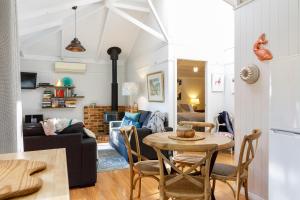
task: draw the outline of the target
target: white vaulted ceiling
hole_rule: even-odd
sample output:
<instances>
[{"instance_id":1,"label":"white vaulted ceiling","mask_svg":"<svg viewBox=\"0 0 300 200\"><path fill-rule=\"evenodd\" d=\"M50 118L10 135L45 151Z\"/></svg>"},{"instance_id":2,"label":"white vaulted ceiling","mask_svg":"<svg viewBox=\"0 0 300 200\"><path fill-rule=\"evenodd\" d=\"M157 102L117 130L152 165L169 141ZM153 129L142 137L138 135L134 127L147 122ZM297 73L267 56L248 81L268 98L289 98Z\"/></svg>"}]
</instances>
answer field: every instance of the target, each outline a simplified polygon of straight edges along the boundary
<instances>
[{"instance_id":1,"label":"white vaulted ceiling","mask_svg":"<svg viewBox=\"0 0 300 200\"><path fill-rule=\"evenodd\" d=\"M118 46L123 50L120 59L126 60L130 53L141 30L145 31L162 41L167 42L168 40L165 30L156 12L155 7L150 0L63 0L18 0L18 18L21 54L23 57L55 60L60 59L70 61L99 62L110 59L105 51L112 46ZM77 36L87 51L82 53L74 53L65 50L65 48L74 37L74 11L70 8L75 5L78 5L77 14ZM150 27L144 21L150 15L157 20L157 27Z\"/></svg>"}]
</instances>

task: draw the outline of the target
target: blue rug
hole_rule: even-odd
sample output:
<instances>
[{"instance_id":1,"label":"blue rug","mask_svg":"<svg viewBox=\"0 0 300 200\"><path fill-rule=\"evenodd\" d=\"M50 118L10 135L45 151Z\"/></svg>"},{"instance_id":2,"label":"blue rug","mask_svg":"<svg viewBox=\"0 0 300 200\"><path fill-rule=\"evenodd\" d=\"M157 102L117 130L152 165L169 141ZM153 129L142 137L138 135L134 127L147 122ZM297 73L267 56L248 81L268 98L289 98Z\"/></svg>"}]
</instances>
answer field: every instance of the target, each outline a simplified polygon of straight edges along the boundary
<instances>
[{"instance_id":1,"label":"blue rug","mask_svg":"<svg viewBox=\"0 0 300 200\"><path fill-rule=\"evenodd\" d=\"M102 172L115 170L120 169L128 168L129 166L127 161L113 148L108 144L100 144L102 145L98 145L97 150L98 148L98 157L97 168L97 172Z\"/></svg>"}]
</instances>

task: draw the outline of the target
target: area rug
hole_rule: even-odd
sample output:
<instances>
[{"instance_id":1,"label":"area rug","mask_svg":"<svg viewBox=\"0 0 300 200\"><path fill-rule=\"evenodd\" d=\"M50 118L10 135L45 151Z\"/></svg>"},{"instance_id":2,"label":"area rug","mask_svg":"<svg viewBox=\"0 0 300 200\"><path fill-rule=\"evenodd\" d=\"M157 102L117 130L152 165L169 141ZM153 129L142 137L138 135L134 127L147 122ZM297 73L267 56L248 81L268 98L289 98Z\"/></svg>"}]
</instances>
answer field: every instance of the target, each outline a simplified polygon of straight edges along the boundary
<instances>
[{"instance_id":1,"label":"area rug","mask_svg":"<svg viewBox=\"0 0 300 200\"><path fill-rule=\"evenodd\" d=\"M108 144L101 144L97 146L98 152L97 171L98 172L103 172L115 170L120 169L128 168L128 162L112 147Z\"/></svg>"}]
</instances>

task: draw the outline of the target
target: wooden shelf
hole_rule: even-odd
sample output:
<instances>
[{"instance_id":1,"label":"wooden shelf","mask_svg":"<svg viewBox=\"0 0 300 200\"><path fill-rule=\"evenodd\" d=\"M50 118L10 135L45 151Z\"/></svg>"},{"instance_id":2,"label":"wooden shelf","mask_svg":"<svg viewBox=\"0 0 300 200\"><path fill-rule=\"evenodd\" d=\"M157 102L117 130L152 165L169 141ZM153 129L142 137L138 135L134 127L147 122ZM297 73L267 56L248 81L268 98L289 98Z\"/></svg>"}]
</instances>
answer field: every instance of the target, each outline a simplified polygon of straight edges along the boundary
<instances>
[{"instance_id":1,"label":"wooden shelf","mask_svg":"<svg viewBox=\"0 0 300 200\"><path fill-rule=\"evenodd\" d=\"M52 97L49 99L62 99L66 100L77 99L81 99L86 97L82 96L75 96L73 97Z\"/></svg>"},{"instance_id":2,"label":"wooden shelf","mask_svg":"<svg viewBox=\"0 0 300 200\"><path fill-rule=\"evenodd\" d=\"M73 89L76 87L74 86L59 86L49 85L47 86L39 86L36 88L47 88L62 89Z\"/></svg>"},{"instance_id":3,"label":"wooden shelf","mask_svg":"<svg viewBox=\"0 0 300 200\"><path fill-rule=\"evenodd\" d=\"M78 107L42 107L42 109L73 109Z\"/></svg>"}]
</instances>

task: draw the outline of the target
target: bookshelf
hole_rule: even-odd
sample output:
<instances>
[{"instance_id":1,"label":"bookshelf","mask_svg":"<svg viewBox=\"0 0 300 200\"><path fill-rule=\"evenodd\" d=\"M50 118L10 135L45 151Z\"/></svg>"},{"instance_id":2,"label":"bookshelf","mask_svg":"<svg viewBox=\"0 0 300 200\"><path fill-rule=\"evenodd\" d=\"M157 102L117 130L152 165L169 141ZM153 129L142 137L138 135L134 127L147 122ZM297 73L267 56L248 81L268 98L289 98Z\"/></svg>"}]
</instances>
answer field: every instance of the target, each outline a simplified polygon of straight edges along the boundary
<instances>
[{"instance_id":1,"label":"bookshelf","mask_svg":"<svg viewBox=\"0 0 300 200\"><path fill-rule=\"evenodd\" d=\"M59 109L66 108L68 109L77 107L77 101L84 98L84 96L80 96L75 94L74 91L75 87L73 86L62 86L47 85L43 86L39 86L39 88L43 88L44 89L42 101L42 109Z\"/></svg>"}]
</instances>

